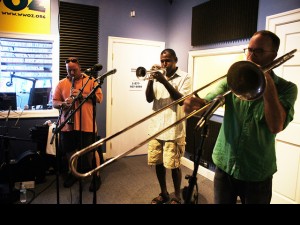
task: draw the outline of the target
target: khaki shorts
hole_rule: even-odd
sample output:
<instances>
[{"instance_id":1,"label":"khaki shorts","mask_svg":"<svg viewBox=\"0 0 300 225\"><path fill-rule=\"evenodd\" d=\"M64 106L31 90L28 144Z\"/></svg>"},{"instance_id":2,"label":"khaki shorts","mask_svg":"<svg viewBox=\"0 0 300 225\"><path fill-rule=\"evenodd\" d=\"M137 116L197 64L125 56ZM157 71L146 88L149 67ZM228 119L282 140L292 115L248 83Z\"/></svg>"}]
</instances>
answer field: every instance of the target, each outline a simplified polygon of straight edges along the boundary
<instances>
[{"instance_id":1,"label":"khaki shorts","mask_svg":"<svg viewBox=\"0 0 300 225\"><path fill-rule=\"evenodd\" d=\"M186 142L185 141L185 137L183 137L178 139L170 141L164 141L155 139L150 141L148 144L148 165L158 165L163 163L165 168L172 169L180 167L181 163L181 157L183 156L185 149Z\"/></svg>"}]
</instances>

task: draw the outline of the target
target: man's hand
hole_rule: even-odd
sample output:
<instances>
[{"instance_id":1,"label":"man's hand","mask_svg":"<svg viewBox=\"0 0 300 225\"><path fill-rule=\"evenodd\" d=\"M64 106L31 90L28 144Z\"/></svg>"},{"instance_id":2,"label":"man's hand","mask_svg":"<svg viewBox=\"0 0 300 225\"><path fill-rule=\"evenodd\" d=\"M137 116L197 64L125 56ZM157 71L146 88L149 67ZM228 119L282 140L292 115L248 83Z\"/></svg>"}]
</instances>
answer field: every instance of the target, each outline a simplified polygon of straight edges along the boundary
<instances>
[{"instance_id":1,"label":"man's hand","mask_svg":"<svg viewBox=\"0 0 300 225\"><path fill-rule=\"evenodd\" d=\"M190 97L186 99L185 98L184 105L184 110L186 113L190 113L195 110L197 110L201 108L206 104L206 100L199 98L194 97Z\"/></svg>"},{"instance_id":2,"label":"man's hand","mask_svg":"<svg viewBox=\"0 0 300 225\"><path fill-rule=\"evenodd\" d=\"M61 108L64 109L68 109L71 105L73 101L73 97L69 96L71 97L66 98L64 102L61 103Z\"/></svg>"},{"instance_id":3,"label":"man's hand","mask_svg":"<svg viewBox=\"0 0 300 225\"><path fill-rule=\"evenodd\" d=\"M163 83L165 80L166 82L166 79L164 75L162 73L158 72L156 72L152 73L153 80L154 79L158 81L158 82Z\"/></svg>"}]
</instances>

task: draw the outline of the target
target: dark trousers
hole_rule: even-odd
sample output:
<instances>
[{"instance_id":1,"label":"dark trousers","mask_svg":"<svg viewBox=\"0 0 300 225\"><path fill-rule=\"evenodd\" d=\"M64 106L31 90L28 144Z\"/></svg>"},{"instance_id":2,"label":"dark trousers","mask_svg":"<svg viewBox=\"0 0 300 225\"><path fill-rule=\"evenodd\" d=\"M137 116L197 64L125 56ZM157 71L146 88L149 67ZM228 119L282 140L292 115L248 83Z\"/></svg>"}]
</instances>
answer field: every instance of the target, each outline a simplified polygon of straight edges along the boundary
<instances>
[{"instance_id":1,"label":"dark trousers","mask_svg":"<svg viewBox=\"0 0 300 225\"><path fill-rule=\"evenodd\" d=\"M86 132L73 131L69 132L61 132L62 155L62 157L66 157L68 162L72 154L73 154L77 151L82 149L87 146L88 146L96 141L94 141L95 135L91 132ZM91 163L92 163L93 152L89 153L87 153L82 156L81 155L78 159L78 163L77 167L79 172L86 172L90 170L92 168L94 168Z\"/></svg>"},{"instance_id":2,"label":"dark trousers","mask_svg":"<svg viewBox=\"0 0 300 225\"><path fill-rule=\"evenodd\" d=\"M251 182L238 180L233 177L217 167L216 166L214 181L214 200L215 204L236 204L238 195L240 197L242 204L270 204L272 196L272 176L263 181L257 182Z\"/></svg>"}]
</instances>

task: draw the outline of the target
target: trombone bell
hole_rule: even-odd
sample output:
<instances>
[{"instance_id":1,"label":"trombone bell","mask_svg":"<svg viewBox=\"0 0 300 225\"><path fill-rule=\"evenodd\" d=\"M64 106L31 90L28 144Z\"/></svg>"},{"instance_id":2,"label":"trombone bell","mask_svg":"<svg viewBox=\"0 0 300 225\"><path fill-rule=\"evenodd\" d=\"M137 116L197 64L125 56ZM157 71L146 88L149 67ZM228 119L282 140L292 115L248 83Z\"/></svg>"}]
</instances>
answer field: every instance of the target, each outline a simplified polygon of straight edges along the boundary
<instances>
[{"instance_id":1,"label":"trombone bell","mask_svg":"<svg viewBox=\"0 0 300 225\"><path fill-rule=\"evenodd\" d=\"M266 80L263 72L255 63L248 61L238 61L231 66L228 71L227 76L227 81L228 85L233 93L239 98L243 100L251 101L259 98L263 95L266 85Z\"/></svg>"}]
</instances>

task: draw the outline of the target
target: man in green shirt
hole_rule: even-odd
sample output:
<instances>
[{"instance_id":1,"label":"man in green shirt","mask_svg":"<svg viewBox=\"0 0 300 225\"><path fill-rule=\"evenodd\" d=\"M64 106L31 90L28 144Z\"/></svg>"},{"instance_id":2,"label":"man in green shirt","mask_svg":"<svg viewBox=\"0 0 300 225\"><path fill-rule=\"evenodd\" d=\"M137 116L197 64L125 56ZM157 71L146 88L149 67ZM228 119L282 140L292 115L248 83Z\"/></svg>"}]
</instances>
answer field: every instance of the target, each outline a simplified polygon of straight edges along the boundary
<instances>
[{"instance_id":1,"label":"man in green shirt","mask_svg":"<svg viewBox=\"0 0 300 225\"><path fill-rule=\"evenodd\" d=\"M261 97L252 101L245 101L240 99L235 95L231 93L225 96L225 112L223 122L213 151L212 158L216 168L214 180L214 200L216 204L235 204L239 195L242 204L269 204L272 196L272 179L273 175L277 170L275 148L275 138L276 134L285 129L289 123L293 120L294 112L294 106L297 96L297 86L293 83L278 77L272 70L265 72L266 86ZM269 31L263 30L255 33L250 40L248 48L244 49L248 61L253 62L262 67L272 62L276 58L280 43L278 36ZM205 105L207 101L211 101L217 96L224 93L230 89L226 80L222 80L216 89L206 95L204 99L191 97L185 100L184 104L185 112L188 113Z\"/></svg>"}]
</instances>

